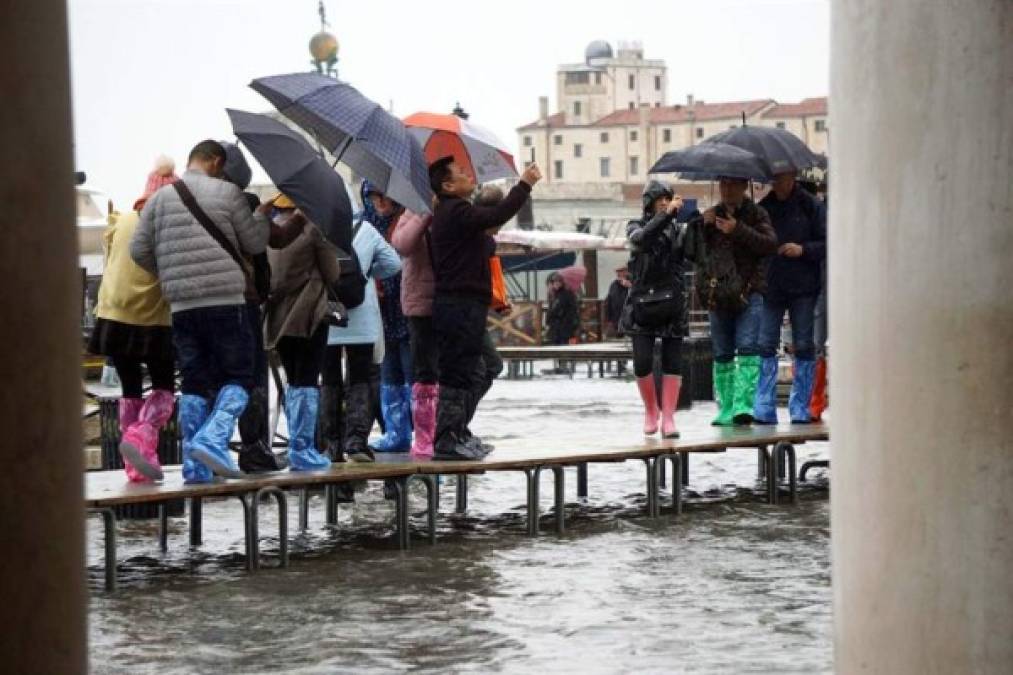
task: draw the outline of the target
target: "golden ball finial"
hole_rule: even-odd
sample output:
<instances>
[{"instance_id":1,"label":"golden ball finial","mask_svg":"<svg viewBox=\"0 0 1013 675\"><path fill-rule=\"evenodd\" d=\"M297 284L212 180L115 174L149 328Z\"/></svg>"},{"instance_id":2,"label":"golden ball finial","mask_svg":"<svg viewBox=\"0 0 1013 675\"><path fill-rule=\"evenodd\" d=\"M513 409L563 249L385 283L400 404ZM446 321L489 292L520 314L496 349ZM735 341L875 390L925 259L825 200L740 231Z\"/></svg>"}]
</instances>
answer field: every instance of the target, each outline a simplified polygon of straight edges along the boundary
<instances>
[{"instance_id":1,"label":"golden ball finial","mask_svg":"<svg viewBox=\"0 0 1013 675\"><path fill-rule=\"evenodd\" d=\"M332 34L325 31L321 31L312 37L309 43L309 50L311 55L315 61L324 62L331 62L337 59L339 48L339 44L337 38Z\"/></svg>"}]
</instances>

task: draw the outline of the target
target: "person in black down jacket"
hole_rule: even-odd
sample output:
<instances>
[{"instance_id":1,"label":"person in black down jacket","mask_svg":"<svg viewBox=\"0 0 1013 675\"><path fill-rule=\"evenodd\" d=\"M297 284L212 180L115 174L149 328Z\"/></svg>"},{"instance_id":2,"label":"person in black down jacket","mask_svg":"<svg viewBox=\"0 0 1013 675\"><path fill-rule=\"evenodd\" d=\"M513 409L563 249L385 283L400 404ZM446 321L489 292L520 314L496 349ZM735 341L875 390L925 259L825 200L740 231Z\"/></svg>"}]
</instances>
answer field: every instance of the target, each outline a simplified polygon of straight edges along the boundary
<instances>
[{"instance_id":1,"label":"person in black down jacket","mask_svg":"<svg viewBox=\"0 0 1013 675\"><path fill-rule=\"evenodd\" d=\"M686 328L683 284L684 260L682 244L684 227L676 223L675 216L683 202L670 188L657 181L649 181L643 192L643 217L628 223L627 230L631 251L628 267L632 283L620 321L620 331L632 338L636 381L645 409L644 433L648 436L657 432L659 416L658 400L653 369L653 356L655 340L661 338L662 391L660 416L663 437L678 438L674 418L681 382L681 347Z\"/></svg>"},{"instance_id":2,"label":"person in black down jacket","mask_svg":"<svg viewBox=\"0 0 1013 675\"><path fill-rule=\"evenodd\" d=\"M818 200L796 183L796 174L791 172L776 175L770 192L760 203L770 216L778 241L777 254L771 259L767 274L768 289L764 304L760 333L761 374L754 407L754 416L757 422L764 424L777 424L776 393L781 327L786 310L790 317L795 365L789 405L791 423L808 423L810 419L809 403L812 394L815 366L814 324L816 303L821 289L821 264L826 254L826 227L825 214Z\"/></svg>"},{"instance_id":3,"label":"person in black down jacket","mask_svg":"<svg viewBox=\"0 0 1013 675\"><path fill-rule=\"evenodd\" d=\"M548 310L546 318L549 343L555 345L566 345L576 335L580 325L579 306L576 294L567 287L562 277L554 273L550 278L550 293Z\"/></svg>"}]
</instances>

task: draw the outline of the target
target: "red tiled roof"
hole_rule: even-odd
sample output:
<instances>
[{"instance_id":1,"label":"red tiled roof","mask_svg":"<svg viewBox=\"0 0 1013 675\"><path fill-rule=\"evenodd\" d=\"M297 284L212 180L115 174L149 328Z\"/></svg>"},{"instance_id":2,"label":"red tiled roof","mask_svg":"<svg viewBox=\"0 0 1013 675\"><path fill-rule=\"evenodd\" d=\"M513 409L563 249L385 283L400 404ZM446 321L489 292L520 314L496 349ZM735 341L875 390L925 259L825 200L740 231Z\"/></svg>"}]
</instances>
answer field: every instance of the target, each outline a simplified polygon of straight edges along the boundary
<instances>
[{"instance_id":1,"label":"red tiled roof","mask_svg":"<svg viewBox=\"0 0 1013 675\"><path fill-rule=\"evenodd\" d=\"M744 111L748 117L754 114L775 102L770 99L754 100L710 104L699 102L690 107L682 105L650 108L649 120L651 124L678 123L693 120L698 121L739 118ZM618 110L596 121L593 126L616 126L637 124L640 119L640 110Z\"/></svg>"},{"instance_id":2,"label":"red tiled roof","mask_svg":"<svg viewBox=\"0 0 1013 675\"><path fill-rule=\"evenodd\" d=\"M518 128L518 131L527 130L532 130L546 126L550 128L553 128L565 126L565 122L564 113L559 112L548 116L545 125L542 125L540 120L527 124Z\"/></svg>"},{"instance_id":3,"label":"red tiled roof","mask_svg":"<svg viewBox=\"0 0 1013 675\"><path fill-rule=\"evenodd\" d=\"M812 98L807 98L796 104L779 104L774 107L763 114L764 117L769 117L773 118L782 117L802 117L818 115L827 115L828 103L827 97L814 97Z\"/></svg>"}]
</instances>

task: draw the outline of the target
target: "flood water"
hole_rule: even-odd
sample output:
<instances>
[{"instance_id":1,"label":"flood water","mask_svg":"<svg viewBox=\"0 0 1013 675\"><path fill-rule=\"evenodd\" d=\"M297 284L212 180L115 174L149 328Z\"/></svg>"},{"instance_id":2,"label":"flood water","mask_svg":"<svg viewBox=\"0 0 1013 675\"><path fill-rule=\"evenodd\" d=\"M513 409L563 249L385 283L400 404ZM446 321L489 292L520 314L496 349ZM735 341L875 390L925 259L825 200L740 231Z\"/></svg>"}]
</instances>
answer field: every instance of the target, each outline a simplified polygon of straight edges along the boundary
<instances>
[{"instance_id":1,"label":"flood water","mask_svg":"<svg viewBox=\"0 0 1013 675\"><path fill-rule=\"evenodd\" d=\"M424 493L413 494L415 536L411 551L399 552L393 536L393 507L372 482L354 507L341 504L338 528L325 528L322 497L312 500L308 533L298 533L295 499L290 499L291 568L276 571L277 522L267 501L261 510L263 568L252 576L244 570L242 508L236 499L204 503L204 546L190 550L185 518L172 519L169 552L162 557L157 545L157 522L122 522L119 527L120 589L111 596L102 592L102 536L97 518L89 521L90 649L93 673L295 673L373 672L810 673L831 671L829 492L825 476L817 471L801 489L799 505L768 506L756 477L756 450L735 450L720 454L692 456L683 516L646 519L644 463L591 465L589 500L577 501L574 470L567 470L567 532L560 538L551 528L551 472L542 479L543 528L539 538L526 537L524 474L515 472L470 477L468 514L454 515L454 477L443 478L438 545L424 541ZM633 382L583 378L497 382L479 413L474 429L489 441L511 436L542 440L604 438L621 445L639 441L640 406ZM684 430L705 428L714 405L699 404L676 418ZM828 443L799 445L799 461L829 457Z\"/></svg>"}]
</instances>

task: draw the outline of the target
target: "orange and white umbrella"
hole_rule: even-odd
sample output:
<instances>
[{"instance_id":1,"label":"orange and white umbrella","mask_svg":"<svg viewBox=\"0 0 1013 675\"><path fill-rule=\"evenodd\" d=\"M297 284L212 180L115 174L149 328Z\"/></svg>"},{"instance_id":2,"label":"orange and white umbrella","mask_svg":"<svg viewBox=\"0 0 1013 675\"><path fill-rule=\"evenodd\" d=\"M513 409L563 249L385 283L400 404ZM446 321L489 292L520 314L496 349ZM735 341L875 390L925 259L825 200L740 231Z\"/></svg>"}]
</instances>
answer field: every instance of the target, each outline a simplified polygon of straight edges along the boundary
<instances>
[{"instance_id":1,"label":"orange and white umbrella","mask_svg":"<svg viewBox=\"0 0 1013 675\"><path fill-rule=\"evenodd\" d=\"M419 112L406 117L403 121L408 130L422 145L427 163L431 163L443 157L450 156L479 183L518 176L513 158L506 145L490 131L452 114L442 114Z\"/></svg>"}]
</instances>

